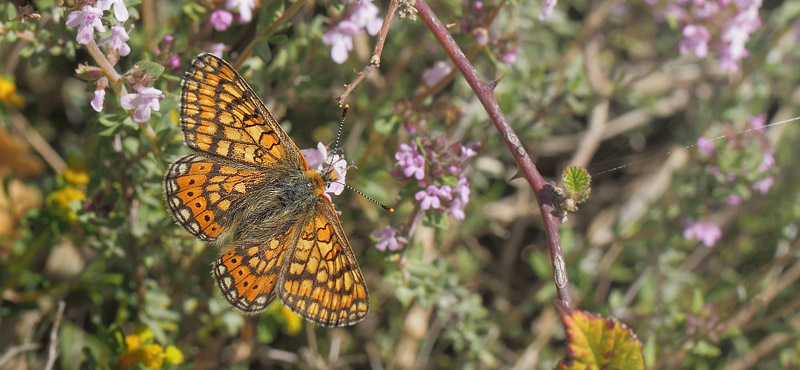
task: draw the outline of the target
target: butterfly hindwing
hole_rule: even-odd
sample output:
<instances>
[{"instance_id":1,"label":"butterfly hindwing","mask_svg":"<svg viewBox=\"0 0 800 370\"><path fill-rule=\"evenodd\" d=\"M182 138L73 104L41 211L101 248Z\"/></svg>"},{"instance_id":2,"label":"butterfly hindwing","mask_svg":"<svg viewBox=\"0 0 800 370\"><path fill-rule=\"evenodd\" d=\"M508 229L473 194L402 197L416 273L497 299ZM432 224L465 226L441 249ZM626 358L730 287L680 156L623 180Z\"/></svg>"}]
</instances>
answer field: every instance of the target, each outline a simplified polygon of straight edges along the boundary
<instances>
[{"instance_id":1,"label":"butterfly hindwing","mask_svg":"<svg viewBox=\"0 0 800 370\"><path fill-rule=\"evenodd\" d=\"M324 326L350 326L360 321L366 316L368 309L368 294L364 280L353 251L344 233L340 222L331 204L327 199L319 196L317 210L305 218L304 222L298 224L300 235L294 248L286 259L278 284L279 293L282 301L285 305L301 316Z\"/></svg>"},{"instance_id":2,"label":"butterfly hindwing","mask_svg":"<svg viewBox=\"0 0 800 370\"><path fill-rule=\"evenodd\" d=\"M303 166L304 162L298 149L247 83L228 63L212 54L206 53L198 56L194 61L182 80L181 115L181 122L186 143L191 148L212 157L264 167L268 167L278 164L284 165Z\"/></svg>"},{"instance_id":3,"label":"butterfly hindwing","mask_svg":"<svg viewBox=\"0 0 800 370\"><path fill-rule=\"evenodd\" d=\"M232 223L235 212L241 205L249 189L260 182L260 178L255 172L218 163L196 154L191 154L181 158L173 163L168 170L164 185L168 208L175 219L188 231L200 239L209 241L214 240L222 234Z\"/></svg>"},{"instance_id":4,"label":"butterfly hindwing","mask_svg":"<svg viewBox=\"0 0 800 370\"><path fill-rule=\"evenodd\" d=\"M285 253L296 235L294 226L284 232L276 234L260 245L234 245L229 251L218 258L214 264L213 273L216 281L225 298L235 307L244 312L255 314L265 310L275 297L274 288L278 280L285 257Z\"/></svg>"}]
</instances>

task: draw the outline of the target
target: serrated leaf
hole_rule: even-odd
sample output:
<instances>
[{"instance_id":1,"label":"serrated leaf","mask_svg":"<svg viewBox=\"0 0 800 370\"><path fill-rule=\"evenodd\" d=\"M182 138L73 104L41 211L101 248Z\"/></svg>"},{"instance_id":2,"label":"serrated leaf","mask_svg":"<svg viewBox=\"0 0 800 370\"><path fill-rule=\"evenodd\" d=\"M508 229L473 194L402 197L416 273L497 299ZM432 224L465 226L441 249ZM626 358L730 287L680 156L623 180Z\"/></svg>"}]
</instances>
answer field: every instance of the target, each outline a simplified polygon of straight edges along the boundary
<instances>
[{"instance_id":1,"label":"serrated leaf","mask_svg":"<svg viewBox=\"0 0 800 370\"><path fill-rule=\"evenodd\" d=\"M578 310L571 311L559 304L555 304L564 325L568 341L567 355L558 365L557 369L612 369L629 370L644 369L644 365L641 342L632 330L614 318L607 319L597 315Z\"/></svg>"},{"instance_id":2,"label":"serrated leaf","mask_svg":"<svg viewBox=\"0 0 800 370\"><path fill-rule=\"evenodd\" d=\"M565 169L562 175L562 183L568 192L573 195L575 200L580 202L578 198L586 198L590 189L591 181L591 177L585 169L573 166Z\"/></svg>"}]
</instances>

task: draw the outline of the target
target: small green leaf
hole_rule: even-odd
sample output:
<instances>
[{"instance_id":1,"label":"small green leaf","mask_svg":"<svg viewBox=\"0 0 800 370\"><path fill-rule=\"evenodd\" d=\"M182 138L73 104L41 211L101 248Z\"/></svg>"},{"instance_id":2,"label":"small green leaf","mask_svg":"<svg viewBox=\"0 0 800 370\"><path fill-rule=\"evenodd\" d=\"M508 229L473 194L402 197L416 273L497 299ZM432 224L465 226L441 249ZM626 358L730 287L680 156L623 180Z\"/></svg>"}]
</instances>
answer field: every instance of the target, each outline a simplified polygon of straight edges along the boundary
<instances>
[{"instance_id":1,"label":"small green leaf","mask_svg":"<svg viewBox=\"0 0 800 370\"><path fill-rule=\"evenodd\" d=\"M446 214L433 211L425 211L425 216L423 221L423 225L433 227L442 230L448 230L449 226L448 218Z\"/></svg>"},{"instance_id":2,"label":"small green leaf","mask_svg":"<svg viewBox=\"0 0 800 370\"><path fill-rule=\"evenodd\" d=\"M562 183L566 189L578 203L584 201L588 196L588 192L590 191L591 177L585 169L573 166L565 169L562 175Z\"/></svg>"}]
</instances>

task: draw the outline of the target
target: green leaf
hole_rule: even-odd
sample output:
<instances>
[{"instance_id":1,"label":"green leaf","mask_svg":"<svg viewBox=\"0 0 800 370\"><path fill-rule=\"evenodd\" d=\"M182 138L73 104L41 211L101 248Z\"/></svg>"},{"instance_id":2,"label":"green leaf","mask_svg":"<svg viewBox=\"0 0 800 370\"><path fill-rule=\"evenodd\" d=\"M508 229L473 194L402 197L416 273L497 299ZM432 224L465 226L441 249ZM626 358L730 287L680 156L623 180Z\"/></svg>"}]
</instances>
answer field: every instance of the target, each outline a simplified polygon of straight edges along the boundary
<instances>
[{"instance_id":1,"label":"green leaf","mask_svg":"<svg viewBox=\"0 0 800 370\"><path fill-rule=\"evenodd\" d=\"M636 335L626 326L614 318L605 319L601 316L578 310L571 311L562 305L555 304L561 319L564 324L568 342L568 349L567 354L558 365L557 369L610 369L633 370L644 369L644 363L642 353L642 344Z\"/></svg>"},{"instance_id":2,"label":"green leaf","mask_svg":"<svg viewBox=\"0 0 800 370\"><path fill-rule=\"evenodd\" d=\"M576 202L580 203L586 200L590 191L591 177L585 169L573 166L565 169L562 175L562 183L571 196Z\"/></svg>"},{"instance_id":3,"label":"green leaf","mask_svg":"<svg viewBox=\"0 0 800 370\"><path fill-rule=\"evenodd\" d=\"M159 77L163 73L165 69L162 65L156 62L146 61L137 62L129 72L135 75L137 71L138 72L144 72L148 76L154 79Z\"/></svg>"},{"instance_id":4,"label":"green leaf","mask_svg":"<svg viewBox=\"0 0 800 370\"><path fill-rule=\"evenodd\" d=\"M423 221L423 225L433 227L442 230L448 230L449 226L448 218L446 214L433 211L425 211L425 216Z\"/></svg>"}]
</instances>

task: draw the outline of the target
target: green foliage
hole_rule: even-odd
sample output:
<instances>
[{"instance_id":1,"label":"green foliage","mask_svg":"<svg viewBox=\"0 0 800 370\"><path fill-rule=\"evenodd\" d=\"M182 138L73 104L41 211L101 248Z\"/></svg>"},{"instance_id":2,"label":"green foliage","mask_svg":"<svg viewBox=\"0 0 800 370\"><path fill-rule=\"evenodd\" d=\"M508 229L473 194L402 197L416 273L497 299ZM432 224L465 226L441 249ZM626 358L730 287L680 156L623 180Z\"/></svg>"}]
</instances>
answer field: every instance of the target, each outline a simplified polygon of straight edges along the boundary
<instances>
[{"instance_id":1,"label":"green foliage","mask_svg":"<svg viewBox=\"0 0 800 370\"><path fill-rule=\"evenodd\" d=\"M335 64L323 37L354 11L351 3L261 1L251 20L216 32L208 19L224 1L156 1L156 12L146 12L141 1L126 1L131 18L121 24L109 9L100 18L107 31L93 37L105 54L111 25L125 25L132 52L112 64L121 79L100 88L106 72L65 22L75 2L31 1L38 18L17 19L26 12L11 2L0 3L0 311L5 341L0 356L16 353L1 368L43 368L53 344L59 368L175 367L234 368L306 367L311 368L554 368L573 344L555 312L552 261L533 192L524 180L511 180L518 166L471 89L459 74L434 91L425 72L448 57L422 21L393 19L380 64L344 100L351 105L340 144L353 165L346 182L397 210L389 215L351 191L333 199L368 285L371 310L365 321L351 329L322 329L299 318L276 302L258 317L245 316L226 303L210 275L210 264L228 244L197 241L171 219L165 206L162 181L168 164L188 152L180 125L180 78L196 55L222 44L224 57L237 67L300 148L333 142L342 112L334 100L368 63L376 37L357 34L345 64ZM652 7L640 1L606 5L585 1L559 2L550 21L539 21L536 2L431 2L467 56L485 81L502 78L493 93L521 143L547 179L561 180L566 198L581 206L561 227L561 241L573 299L581 312L599 312L595 322L612 323L615 335L628 336L619 321L636 330L647 368L722 368L750 359L763 368L796 368L800 362L796 335L798 232L800 201L797 121L753 131L750 117L766 114L767 124L797 116L798 50L795 43L798 2L765 4L738 74L721 73L715 60L679 54L680 19L655 22ZM421 210L415 198L420 184L397 173L395 154L402 145L443 137L449 142L481 143L465 166L471 190L463 221L436 210ZM164 95L148 121L140 122L119 101L140 86L158 88ZM403 225L405 248L390 252L376 251L371 233L386 225ZM705 221L719 227L720 235L709 248L697 237L685 237L688 224ZM98 87L107 94L100 113L89 106ZM444 172L438 185L457 187L460 173ZM712 138L710 153L697 150L698 137ZM487 43L477 42L481 29L489 35ZM383 16L389 2L375 2ZM60 320L58 302L66 303Z\"/></svg>"}]
</instances>

